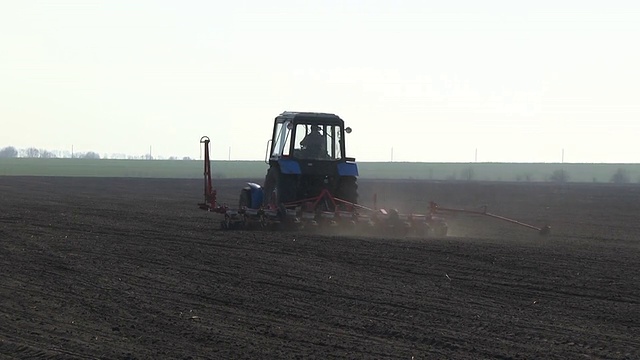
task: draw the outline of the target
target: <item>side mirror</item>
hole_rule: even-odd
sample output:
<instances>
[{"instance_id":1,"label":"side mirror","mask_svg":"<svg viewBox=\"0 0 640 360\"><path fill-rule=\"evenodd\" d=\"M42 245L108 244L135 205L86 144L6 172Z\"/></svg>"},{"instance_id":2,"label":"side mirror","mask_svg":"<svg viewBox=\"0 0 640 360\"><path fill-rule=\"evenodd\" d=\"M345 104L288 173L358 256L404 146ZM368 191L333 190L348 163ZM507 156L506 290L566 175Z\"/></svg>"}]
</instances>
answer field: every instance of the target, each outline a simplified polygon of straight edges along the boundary
<instances>
[{"instance_id":1,"label":"side mirror","mask_svg":"<svg viewBox=\"0 0 640 360\"><path fill-rule=\"evenodd\" d=\"M345 128L345 132L348 134L349 134L353 131L352 130L350 127L346 127L348 128Z\"/></svg>"}]
</instances>

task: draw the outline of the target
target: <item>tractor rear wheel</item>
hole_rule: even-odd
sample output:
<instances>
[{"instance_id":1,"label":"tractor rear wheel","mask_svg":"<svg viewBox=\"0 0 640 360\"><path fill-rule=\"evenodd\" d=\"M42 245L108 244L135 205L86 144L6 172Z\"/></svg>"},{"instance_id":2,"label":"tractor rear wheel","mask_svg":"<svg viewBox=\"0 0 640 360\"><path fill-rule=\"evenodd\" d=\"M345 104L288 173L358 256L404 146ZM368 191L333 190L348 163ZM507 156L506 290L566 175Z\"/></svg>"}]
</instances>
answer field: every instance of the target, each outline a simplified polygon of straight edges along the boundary
<instances>
[{"instance_id":1,"label":"tractor rear wheel","mask_svg":"<svg viewBox=\"0 0 640 360\"><path fill-rule=\"evenodd\" d=\"M277 206L280 204L295 201L297 192L297 180L296 175L288 174L283 174L278 167L271 167L268 171L265 180L264 192L265 198L265 204L269 204L272 203ZM275 190L276 197L274 200L272 195Z\"/></svg>"},{"instance_id":2,"label":"tractor rear wheel","mask_svg":"<svg viewBox=\"0 0 640 360\"><path fill-rule=\"evenodd\" d=\"M345 176L340 178L340 179L336 196L340 199L350 202L350 203L357 204L358 200L358 189L357 178L354 176Z\"/></svg>"},{"instance_id":3,"label":"tractor rear wheel","mask_svg":"<svg viewBox=\"0 0 640 360\"><path fill-rule=\"evenodd\" d=\"M280 173L278 179L276 187L277 199L280 204L287 203L297 200L296 198L297 188L297 180L296 175L286 174Z\"/></svg>"}]
</instances>

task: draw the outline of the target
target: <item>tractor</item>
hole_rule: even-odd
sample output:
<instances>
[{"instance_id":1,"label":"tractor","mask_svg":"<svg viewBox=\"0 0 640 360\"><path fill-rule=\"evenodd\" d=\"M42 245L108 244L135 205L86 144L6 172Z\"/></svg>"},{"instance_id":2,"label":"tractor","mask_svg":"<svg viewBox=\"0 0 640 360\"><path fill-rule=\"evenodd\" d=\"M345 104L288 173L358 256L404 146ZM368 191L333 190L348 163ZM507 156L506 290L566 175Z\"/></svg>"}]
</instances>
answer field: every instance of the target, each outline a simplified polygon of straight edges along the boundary
<instances>
[{"instance_id":1,"label":"tractor","mask_svg":"<svg viewBox=\"0 0 640 360\"><path fill-rule=\"evenodd\" d=\"M198 204L201 209L222 214L221 229L275 228L279 229L340 228L379 234L434 236L447 236L448 225L438 214L447 213L463 213L488 216L538 230L542 233L548 233L549 227L540 228L483 211L446 208L430 202L428 214L402 214L397 209L388 210L378 208L375 193L373 199L373 209L359 204L357 177L359 173L355 159L346 155L345 135L351 133L351 128L345 127L344 122L339 116L327 113L303 112L282 112L275 118L271 140L268 141L265 162L269 165L263 186L251 182L241 189L237 209L218 203L216 190L212 186L209 146L210 140L206 135L199 140L204 146L204 202Z\"/></svg>"},{"instance_id":2,"label":"tractor","mask_svg":"<svg viewBox=\"0 0 640 360\"><path fill-rule=\"evenodd\" d=\"M271 139L268 143L265 162L269 165L263 186L250 182L241 190L237 209L216 202L216 190L212 187L208 137L204 136L200 141L204 146L204 202L199 204L200 209L225 214L220 227L224 229L272 228L283 229L344 229L381 234L409 234L447 236L447 223L441 218L433 215L411 214L402 214L396 210L378 209L374 195L374 209L358 204L358 167L354 158L346 156L345 135L351 133L351 128L345 127L344 122L339 116L327 113L301 112L283 112L275 118Z\"/></svg>"},{"instance_id":3,"label":"tractor","mask_svg":"<svg viewBox=\"0 0 640 360\"><path fill-rule=\"evenodd\" d=\"M281 208L287 204L294 204L305 199L315 198L325 191L330 195L351 204L357 204L358 198L357 178L358 168L354 158L347 157L345 149L345 134L352 132L350 127L345 128L343 119L333 114L301 112L285 112L275 118L272 137L268 144L267 162L269 166L264 183L264 205ZM252 207L255 205L246 201L251 197L242 195L240 206ZM331 211L336 210L332 201L324 210Z\"/></svg>"}]
</instances>

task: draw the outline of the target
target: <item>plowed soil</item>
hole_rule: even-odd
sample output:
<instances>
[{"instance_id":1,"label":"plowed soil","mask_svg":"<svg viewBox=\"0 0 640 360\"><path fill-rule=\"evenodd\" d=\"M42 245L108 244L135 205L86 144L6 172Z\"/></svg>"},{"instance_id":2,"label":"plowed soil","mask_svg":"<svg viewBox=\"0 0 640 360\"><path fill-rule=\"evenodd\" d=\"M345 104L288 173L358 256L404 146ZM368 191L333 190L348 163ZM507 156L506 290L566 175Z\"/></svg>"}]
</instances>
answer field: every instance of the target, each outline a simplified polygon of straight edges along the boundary
<instances>
[{"instance_id":1,"label":"plowed soil","mask_svg":"<svg viewBox=\"0 0 640 360\"><path fill-rule=\"evenodd\" d=\"M444 205L473 208L486 204L490 211L536 225L551 224L552 234L543 237L532 230L493 219L463 216L448 219L452 231L447 238L404 238L328 236L289 232L247 231L219 231L219 215L198 210L202 181L190 180L0 177L0 358L86 358L129 359L263 358L468 359L640 359L640 186L617 186L592 184L454 183L361 181L362 203L367 205L375 192L379 203L409 211L426 211L429 199ZM229 180L216 182L223 200L234 204L243 181Z\"/></svg>"}]
</instances>

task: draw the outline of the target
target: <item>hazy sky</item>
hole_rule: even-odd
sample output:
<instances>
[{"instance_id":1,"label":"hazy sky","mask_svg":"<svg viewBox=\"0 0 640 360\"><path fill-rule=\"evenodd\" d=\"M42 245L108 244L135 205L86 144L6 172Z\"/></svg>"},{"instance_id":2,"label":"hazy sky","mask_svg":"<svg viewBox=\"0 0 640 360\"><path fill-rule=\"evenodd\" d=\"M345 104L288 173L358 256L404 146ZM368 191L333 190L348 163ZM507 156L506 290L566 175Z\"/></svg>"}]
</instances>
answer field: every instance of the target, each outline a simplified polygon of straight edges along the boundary
<instances>
[{"instance_id":1,"label":"hazy sky","mask_svg":"<svg viewBox=\"0 0 640 360\"><path fill-rule=\"evenodd\" d=\"M473 161L476 147L479 161L560 162L563 147L566 162L640 162L640 1L528 1L328 0L168 1L116 0L40 1L0 1L0 147L7 146L83 151L144 155L152 145L154 155L199 157L199 138L204 134L213 138L213 159L231 159L263 160L274 117L284 110L338 113L354 131L347 138L348 154L364 161L390 161L393 148L393 161Z\"/></svg>"}]
</instances>

